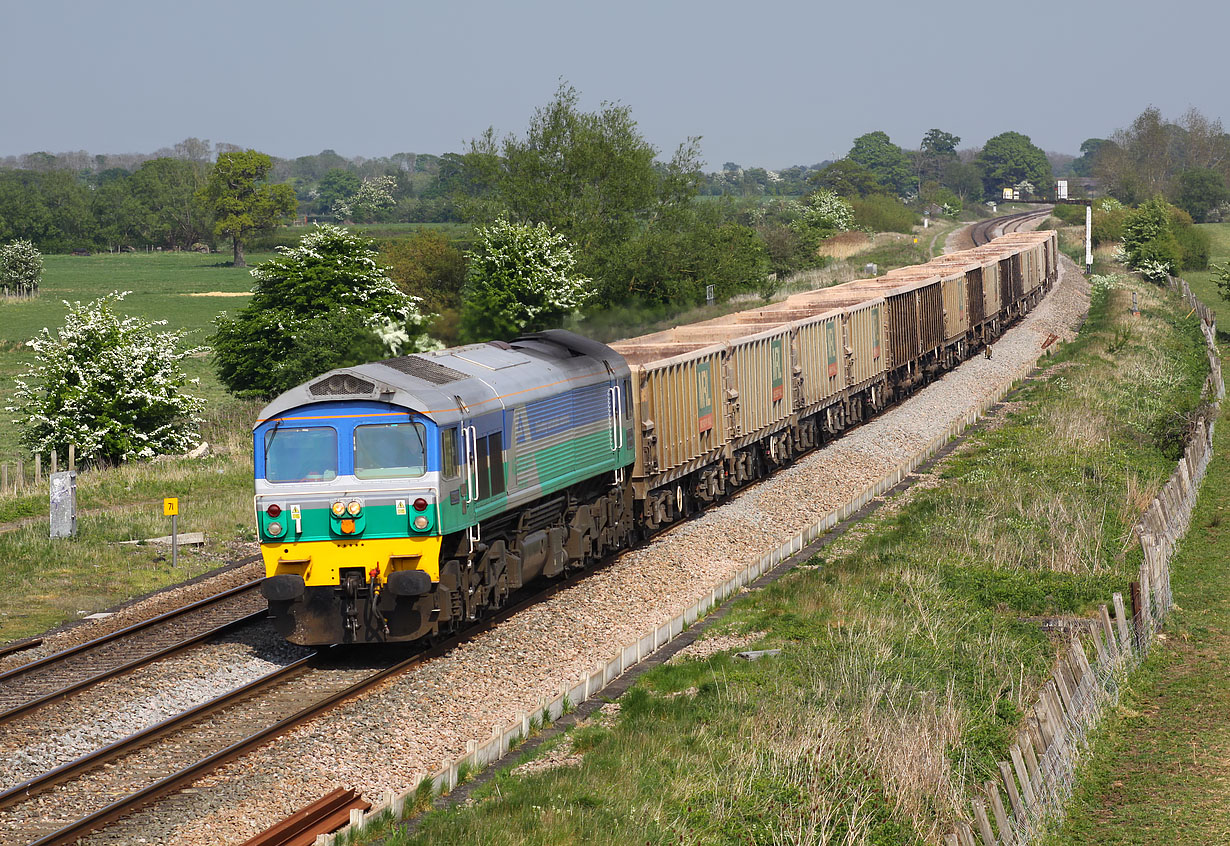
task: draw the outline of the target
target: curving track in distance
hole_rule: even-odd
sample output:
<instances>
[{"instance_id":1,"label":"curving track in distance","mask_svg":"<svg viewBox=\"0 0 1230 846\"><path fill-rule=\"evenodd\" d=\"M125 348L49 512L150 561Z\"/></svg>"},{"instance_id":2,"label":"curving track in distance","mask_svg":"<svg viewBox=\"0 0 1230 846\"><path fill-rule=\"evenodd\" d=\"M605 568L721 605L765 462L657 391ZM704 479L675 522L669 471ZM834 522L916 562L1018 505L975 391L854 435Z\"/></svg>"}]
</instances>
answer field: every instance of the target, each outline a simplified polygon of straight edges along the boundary
<instances>
[{"instance_id":1,"label":"curving track in distance","mask_svg":"<svg viewBox=\"0 0 1230 846\"><path fill-rule=\"evenodd\" d=\"M1041 210L1035 210L992 218L972 224L969 229L969 236L974 247L983 246L1002 234L1021 230L1026 224L1038 220L1043 219L1051 213L1051 207L1047 207Z\"/></svg>"}]
</instances>

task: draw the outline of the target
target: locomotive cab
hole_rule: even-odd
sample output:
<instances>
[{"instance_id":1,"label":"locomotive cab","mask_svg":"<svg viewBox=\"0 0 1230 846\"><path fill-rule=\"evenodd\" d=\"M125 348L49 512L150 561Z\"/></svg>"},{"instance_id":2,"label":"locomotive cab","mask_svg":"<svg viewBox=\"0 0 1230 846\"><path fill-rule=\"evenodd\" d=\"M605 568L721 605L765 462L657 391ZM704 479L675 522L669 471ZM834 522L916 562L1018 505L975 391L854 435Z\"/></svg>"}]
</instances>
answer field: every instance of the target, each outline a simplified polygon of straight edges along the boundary
<instances>
[{"instance_id":1,"label":"locomotive cab","mask_svg":"<svg viewBox=\"0 0 1230 846\"><path fill-rule=\"evenodd\" d=\"M254 432L257 528L267 577L262 587L280 633L293 642L305 644L406 639L419 636L432 612L432 588L439 580L441 537L441 485L457 484L457 428L441 429L427 416L373 402L307 404L258 425Z\"/></svg>"}]
</instances>

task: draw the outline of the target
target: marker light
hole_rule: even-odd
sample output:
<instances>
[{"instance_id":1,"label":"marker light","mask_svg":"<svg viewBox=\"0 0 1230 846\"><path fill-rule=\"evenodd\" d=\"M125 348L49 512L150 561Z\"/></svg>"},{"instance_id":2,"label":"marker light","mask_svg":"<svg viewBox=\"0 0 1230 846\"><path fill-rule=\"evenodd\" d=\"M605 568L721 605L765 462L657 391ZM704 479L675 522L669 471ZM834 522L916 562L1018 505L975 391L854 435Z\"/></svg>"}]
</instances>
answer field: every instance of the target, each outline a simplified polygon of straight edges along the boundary
<instances>
[{"instance_id":1,"label":"marker light","mask_svg":"<svg viewBox=\"0 0 1230 846\"><path fill-rule=\"evenodd\" d=\"M277 518L281 514L282 510L278 504L274 503L269 505L266 512L270 518Z\"/></svg>"},{"instance_id":2,"label":"marker light","mask_svg":"<svg viewBox=\"0 0 1230 846\"><path fill-rule=\"evenodd\" d=\"M356 500L351 500L346 507L346 511L352 516L358 516L362 507L360 502Z\"/></svg>"},{"instance_id":3,"label":"marker light","mask_svg":"<svg viewBox=\"0 0 1230 846\"><path fill-rule=\"evenodd\" d=\"M274 521L268 524L267 531L269 535L274 537L282 535L283 527L279 522Z\"/></svg>"},{"instance_id":4,"label":"marker light","mask_svg":"<svg viewBox=\"0 0 1230 846\"><path fill-rule=\"evenodd\" d=\"M340 517L345 513L346 507L344 503L340 501L337 501L332 504L331 509L332 512L335 516Z\"/></svg>"},{"instance_id":5,"label":"marker light","mask_svg":"<svg viewBox=\"0 0 1230 846\"><path fill-rule=\"evenodd\" d=\"M415 511L421 512L426 510L428 506L427 501L423 498L417 498L413 503L413 507Z\"/></svg>"},{"instance_id":6,"label":"marker light","mask_svg":"<svg viewBox=\"0 0 1230 846\"><path fill-rule=\"evenodd\" d=\"M342 520L340 524L340 529L343 534L353 534L355 530L355 520L347 518Z\"/></svg>"},{"instance_id":7,"label":"marker light","mask_svg":"<svg viewBox=\"0 0 1230 846\"><path fill-rule=\"evenodd\" d=\"M419 515L414 518L413 524L414 528L421 531L427 529L429 522L428 518L424 515Z\"/></svg>"}]
</instances>

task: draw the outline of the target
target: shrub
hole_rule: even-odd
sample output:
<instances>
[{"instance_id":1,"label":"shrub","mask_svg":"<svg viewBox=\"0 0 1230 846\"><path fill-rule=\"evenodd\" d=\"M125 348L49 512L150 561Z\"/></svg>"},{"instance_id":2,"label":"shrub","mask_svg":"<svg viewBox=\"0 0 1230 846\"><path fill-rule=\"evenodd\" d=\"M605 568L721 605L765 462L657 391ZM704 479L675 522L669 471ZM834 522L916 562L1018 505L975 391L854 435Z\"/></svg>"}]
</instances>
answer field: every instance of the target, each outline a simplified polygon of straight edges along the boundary
<instances>
[{"instance_id":1,"label":"shrub","mask_svg":"<svg viewBox=\"0 0 1230 846\"><path fill-rule=\"evenodd\" d=\"M1178 244L1181 252L1181 270L1206 270L1209 264L1210 238L1207 232L1194 225L1192 218L1185 210L1171 207L1170 229Z\"/></svg>"},{"instance_id":2,"label":"shrub","mask_svg":"<svg viewBox=\"0 0 1230 846\"><path fill-rule=\"evenodd\" d=\"M1107 198L1094 205L1092 235L1092 241L1095 246L1111 243L1116 244L1123 239L1124 227L1127 217L1131 210L1113 198Z\"/></svg>"},{"instance_id":3,"label":"shrub","mask_svg":"<svg viewBox=\"0 0 1230 846\"><path fill-rule=\"evenodd\" d=\"M1084 225L1086 218L1086 206L1080 205L1056 204L1051 214L1066 225Z\"/></svg>"},{"instance_id":4,"label":"shrub","mask_svg":"<svg viewBox=\"0 0 1230 846\"><path fill-rule=\"evenodd\" d=\"M854 211L854 221L856 226L878 232L890 232L909 233L918 222L917 215L895 198L884 195L872 195L864 198L853 198L850 202Z\"/></svg>"},{"instance_id":5,"label":"shrub","mask_svg":"<svg viewBox=\"0 0 1230 846\"><path fill-rule=\"evenodd\" d=\"M197 415L204 409L204 399L180 392L186 381L179 362L204 348L181 349L184 332L157 332L166 321L152 322L133 317L120 317L113 309L127 294L115 292L87 304L71 304L63 326L53 334L47 327L28 343L35 355L33 367L16 380L15 404L6 410L18 413L22 443L36 453L54 451L66 458L68 444L75 444L82 459L114 463L186 451L197 441Z\"/></svg>"}]
</instances>

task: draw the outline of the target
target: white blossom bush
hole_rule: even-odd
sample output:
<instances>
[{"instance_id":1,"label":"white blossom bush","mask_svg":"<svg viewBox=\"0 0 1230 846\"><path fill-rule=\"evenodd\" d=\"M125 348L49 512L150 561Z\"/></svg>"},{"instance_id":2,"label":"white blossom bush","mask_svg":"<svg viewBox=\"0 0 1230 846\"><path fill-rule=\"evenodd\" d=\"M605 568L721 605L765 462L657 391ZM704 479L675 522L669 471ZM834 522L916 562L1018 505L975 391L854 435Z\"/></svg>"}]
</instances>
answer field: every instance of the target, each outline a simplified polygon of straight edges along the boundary
<instances>
[{"instance_id":1,"label":"white blossom bush","mask_svg":"<svg viewBox=\"0 0 1230 846\"><path fill-rule=\"evenodd\" d=\"M117 315L115 308L129 292L114 292L87 304L65 302L68 310L63 326L53 332L47 327L26 344L34 351L35 363L17 378L13 403L5 409L18 415L22 443L35 453L55 452L66 458L68 445L74 444L81 459L110 464L185 452L197 443L198 414L204 409L204 400L181 390L199 381L186 379L179 364L187 357L205 351L204 347L182 348L185 332L156 331L167 322Z\"/></svg>"},{"instance_id":2,"label":"white blossom bush","mask_svg":"<svg viewBox=\"0 0 1230 846\"><path fill-rule=\"evenodd\" d=\"M332 210L336 216L343 219L354 218L366 220L374 217L382 210L396 205L391 191L396 187L396 178L390 175L382 175L364 179L355 195L335 202Z\"/></svg>"},{"instance_id":3,"label":"white blossom bush","mask_svg":"<svg viewBox=\"0 0 1230 846\"><path fill-rule=\"evenodd\" d=\"M5 293L23 296L30 296L37 293L43 270L43 262L41 254L31 241L19 239L0 247L0 285Z\"/></svg>"},{"instance_id":4,"label":"white blossom bush","mask_svg":"<svg viewBox=\"0 0 1230 846\"><path fill-rule=\"evenodd\" d=\"M1146 279L1153 282L1165 282L1174 271L1172 263L1168 261L1153 259L1142 259L1135 265L1135 269Z\"/></svg>"},{"instance_id":5,"label":"white blossom bush","mask_svg":"<svg viewBox=\"0 0 1230 846\"><path fill-rule=\"evenodd\" d=\"M790 227L801 233L812 231L834 232L849 230L854 224L854 212L850 203L831 190L821 188L807 198L805 202L790 201L787 205L788 212L793 218L790 222Z\"/></svg>"},{"instance_id":6,"label":"white blossom bush","mask_svg":"<svg viewBox=\"0 0 1230 846\"><path fill-rule=\"evenodd\" d=\"M474 249L466 254L469 261L464 292L461 329L464 336L472 340L509 338L518 334L552 327L577 310L594 295L592 281L577 272L575 255L566 237L552 231L546 224L529 225L514 223L500 217L493 225L476 229Z\"/></svg>"},{"instance_id":7,"label":"white blossom bush","mask_svg":"<svg viewBox=\"0 0 1230 846\"><path fill-rule=\"evenodd\" d=\"M234 317L219 317L213 338L214 364L222 383L236 395L248 397L270 397L306 381L327 370L437 347L424 329L430 318L421 309L421 298L401 292L379 261L373 242L339 226L318 225L295 246L278 248L279 255L249 271L256 281L251 302Z\"/></svg>"}]
</instances>

